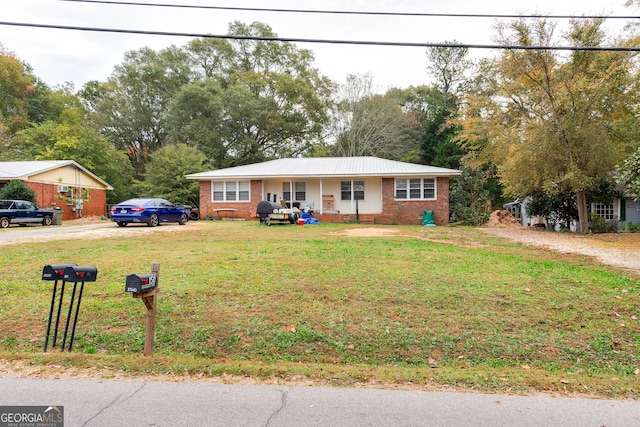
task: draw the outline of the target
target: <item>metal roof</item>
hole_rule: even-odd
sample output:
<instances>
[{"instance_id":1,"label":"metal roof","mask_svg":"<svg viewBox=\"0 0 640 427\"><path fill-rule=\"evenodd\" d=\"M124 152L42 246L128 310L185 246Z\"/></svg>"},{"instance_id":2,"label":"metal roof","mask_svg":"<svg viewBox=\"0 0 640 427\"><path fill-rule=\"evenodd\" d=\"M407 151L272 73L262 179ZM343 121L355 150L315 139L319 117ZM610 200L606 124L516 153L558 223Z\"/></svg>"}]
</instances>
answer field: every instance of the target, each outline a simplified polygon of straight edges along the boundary
<instances>
[{"instance_id":1,"label":"metal roof","mask_svg":"<svg viewBox=\"0 0 640 427\"><path fill-rule=\"evenodd\" d=\"M28 180L33 176L45 172L67 166L74 166L104 185L107 189L111 190L114 188L97 176L73 160L44 160L42 161L18 161L0 162L0 180L14 180L12 179Z\"/></svg>"},{"instance_id":2,"label":"metal roof","mask_svg":"<svg viewBox=\"0 0 640 427\"><path fill-rule=\"evenodd\" d=\"M253 164L198 173L187 175L186 178L195 180L231 178L235 179L246 178L273 178L316 177L323 178L330 177L341 177L372 176L383 177L414 176L428 176L432 177L445 176L457 176L461 174L459 170L402 162L372 157L325 157L321 158L285 158Z\"/></svg>"}]
</instances>

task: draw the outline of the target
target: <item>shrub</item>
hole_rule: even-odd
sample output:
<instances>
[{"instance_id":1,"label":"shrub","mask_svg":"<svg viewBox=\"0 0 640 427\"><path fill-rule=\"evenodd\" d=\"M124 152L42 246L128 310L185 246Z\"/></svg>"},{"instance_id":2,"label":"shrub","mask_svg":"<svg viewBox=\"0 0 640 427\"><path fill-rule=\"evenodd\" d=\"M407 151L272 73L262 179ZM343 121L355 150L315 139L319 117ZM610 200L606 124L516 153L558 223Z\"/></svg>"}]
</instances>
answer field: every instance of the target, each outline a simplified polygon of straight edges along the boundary
<instances>
[{"instance_id":1,"label":"shrub","mask_svg":"<svg viewBox=\"0 0 640 427\"><path fill-rule=\"evenodd\" d=\"M619 229L619 222L614 220L606 220L601 216L591 213L589 215L589 231L593 233L616 233Z\"/></svg>"},{"instance_id":2,"label":"shrub","mask_svg":"<svg viewBox=\"0 0 640 427\"><path fill-rule=\"evenodd\" d=\"M628 222L626 225L627 232L636 233L640 232L640 222L636 224L631 223L633 222Z\"/></svg>"},{"instance_id":3,"label":"shrub","mask_svg":"<svg viewBox=\"0 0 640 427\"><path fill-rule=\"evenodd\" d=\"M28 187L20 180L12 180L0 190L0 199L11 199L24 200L36 203L36 196L35 192Z\"/></svg>"}]
</instances>

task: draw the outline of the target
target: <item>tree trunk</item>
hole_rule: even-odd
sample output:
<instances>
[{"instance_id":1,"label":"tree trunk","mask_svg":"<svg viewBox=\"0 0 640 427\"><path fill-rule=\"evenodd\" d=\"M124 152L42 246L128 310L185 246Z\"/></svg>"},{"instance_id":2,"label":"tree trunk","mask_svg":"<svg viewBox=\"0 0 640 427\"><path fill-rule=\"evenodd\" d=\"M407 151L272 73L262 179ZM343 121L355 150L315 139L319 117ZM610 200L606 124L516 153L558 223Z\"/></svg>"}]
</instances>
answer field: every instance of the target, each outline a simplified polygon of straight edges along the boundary
<instances>
[{"instance_id":1,"label":"tree trunk","mask_svg":"<svg viewBox=\"0 0 640 427\"><path fill-rule=\"evenodd\" d=\"M576 200L578 209L579 227L579 231L583 233L587 231L588 227L588 218L586 198L586 190L581 190L576 192Z\"/></svg>"}]
</instances>

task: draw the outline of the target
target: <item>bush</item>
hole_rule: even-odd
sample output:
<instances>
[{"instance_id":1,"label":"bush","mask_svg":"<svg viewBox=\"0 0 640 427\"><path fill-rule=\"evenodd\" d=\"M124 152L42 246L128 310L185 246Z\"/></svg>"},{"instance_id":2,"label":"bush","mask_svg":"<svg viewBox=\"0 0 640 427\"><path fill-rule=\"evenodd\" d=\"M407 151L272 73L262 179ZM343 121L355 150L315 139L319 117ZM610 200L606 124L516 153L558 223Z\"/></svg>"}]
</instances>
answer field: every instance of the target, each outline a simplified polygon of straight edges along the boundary
<instances>
[{"instance_id":1,"label":"bush","mask_svg":"<svg viewBox=\"0 0 640 427\"><path fill-rule=\"evenodd\" d=\"M616 233L619 229L619 222L614 220L606 220L602 217L596 214L590 213L589 216L589 231L593 233Z\"/></svg>"},{"instance_id":2,"label":"bush","mask_svg":"<svg viewBox=\"0 0 640 427\"><path fill-rule=\"evenodd\" d=\"M629 221L626 225L627 232L636 233L640 232L640 222L636 224L634 224L630 222Z\"/></svg>"},{"instance_id":3,"label":"bush","mask_svg":"<svg viewBox=\"0 0 640 427\"><path fill-rule=\"evenodd\" d=\"M0 199L9 199L24 200L36 203L36 196L35 192L28 187L20 180L12 180L0 190Z\"/></svg>"}]
</instances>

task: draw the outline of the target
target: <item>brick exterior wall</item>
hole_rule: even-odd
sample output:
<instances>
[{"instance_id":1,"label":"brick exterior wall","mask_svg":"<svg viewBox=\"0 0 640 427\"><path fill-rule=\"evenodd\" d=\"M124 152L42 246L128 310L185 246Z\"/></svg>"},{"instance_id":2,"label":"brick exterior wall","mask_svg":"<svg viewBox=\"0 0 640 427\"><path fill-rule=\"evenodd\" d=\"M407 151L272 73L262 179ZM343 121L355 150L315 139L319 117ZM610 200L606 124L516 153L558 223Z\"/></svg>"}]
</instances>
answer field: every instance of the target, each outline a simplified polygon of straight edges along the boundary
<instances>
[{"instance_id":1,"label":"brick exterior wall","mask_svg":"<svg viewBox=\"0 0 640 427\"><path fill-rule=\"evenodd\" d=\"M434 213L434 221L436 225L445 225L449 223L449 177L437 177L436 200L403 200L399 201L394 199L394 178L383 178L382 183L383 205L383 214L379 215L375 215L375 222L385 224L422 224L423 215L425 210L432 210Z\"/></svg>"},{"instance_id":2,"label":"brick exterior wall","mask_svg":"<svg viewBox=\"0 0 640 427\"><path fill-rule=\"evenodd\" d=\"M250 196L251 198L249 202L212 202L212 198L211 181L200 181L200 192L199 196L200 202L200 218L203 219L210 217L216 218L220 217L227 218L250 219L256 218L256 208L262 199L261 197L262 191L262 180L250 180ZM237 212L222 212L218 213L215 209L237 209Z\"/></svg>"},{"instance_id":3,"label":"brick exterior wall","mask_svg":"<svg viewBox=\"0 0 640 427\"><path fill-rule=\"evenodd\" d=\"M426 200L406 200L398 201L394 199L394 178L382 178L382 194L383 198L382 207L383 213L360 215L361 222L369 222L379 224L408 224L421 225L425 209L434 211L434 221L436 225L445 225L449 223L449 177L437 177L437 199L432 201ZM228 208L237 209L237 212L222 212L219 216L243 219L256 219L255 209L261 200L262 184L261 180L252 180L250 185L251 189L251 202L211 202L211 181L200 181L200 218L212 217L218 218L217 208ZM356 215L332 214L317 214L313 214L320 222L352 222L356 221Z\"/></svg>"},{"instance_id":4,"label":"brick exterior wall","mask_svg":"<svg viewBox=\"0 0 640 427\"><path fill-rule=\"evenodd\" d=\"M57 206L63 210L62 220L69 220L78 218L80 213L75 212L73 205L68 205L66 200L58 198L58 186L54 184L50 184L27 182L23 183L36 193L36 204L42 208L52 208ZM89 199L84 201L83 208L81 214L83 217L94 216L106 216L106 190L94 189L89 189Z\"/></svg>"}]
</instances>

